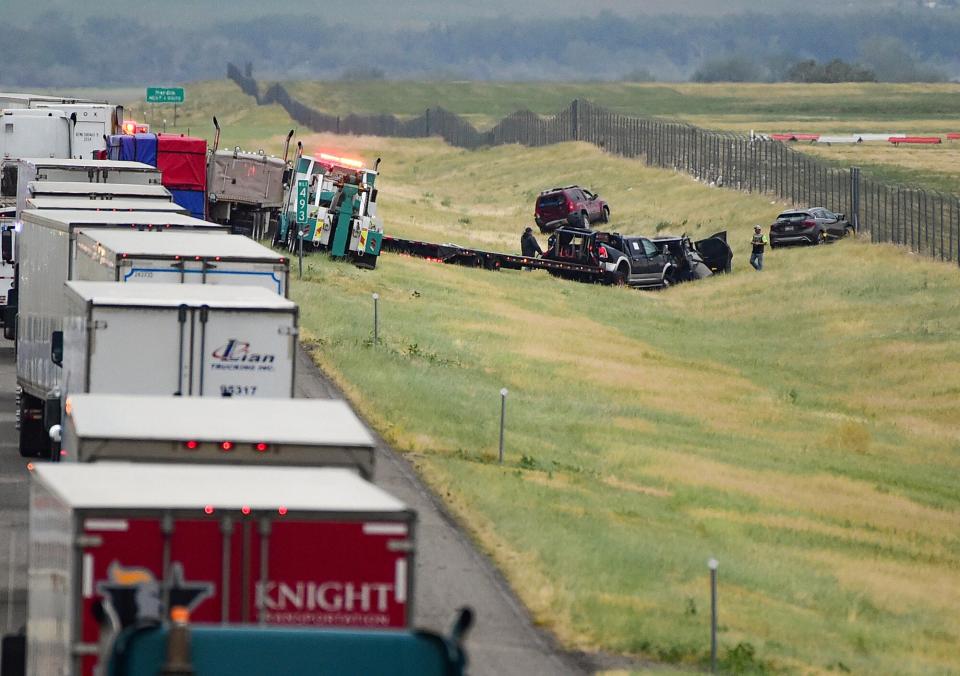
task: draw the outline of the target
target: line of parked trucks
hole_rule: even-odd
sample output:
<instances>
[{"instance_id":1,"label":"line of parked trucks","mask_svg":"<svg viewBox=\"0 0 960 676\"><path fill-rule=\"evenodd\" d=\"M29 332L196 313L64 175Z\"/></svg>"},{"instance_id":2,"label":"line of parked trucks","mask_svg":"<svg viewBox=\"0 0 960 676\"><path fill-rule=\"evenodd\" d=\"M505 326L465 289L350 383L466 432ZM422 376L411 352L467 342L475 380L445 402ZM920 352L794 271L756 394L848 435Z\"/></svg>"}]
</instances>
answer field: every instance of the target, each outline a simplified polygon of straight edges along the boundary
<instances>
[{"instance_id":1,"label":"line of parked trucks","mask_svg":"<svg viewBox=\"0 0 960 676\"><path fill-rule=\"evenodd\" d=\"M10 223L3 235L3 256L14 276L4 315L5 330L16 340L19 447L31 471L28 607L25 631L2 638L1 676L286 673L335 674L460 674L466 665L462 639L471 621L465 610L449 636L412 630L417 514L374 483L375 439L343 402L293 399L299 307L288 299L289 259L220 223L190 215L191 205L177 202L159 165L167 161L178 181L198 174L195 144L122 135L122 110L114 107L103 130L88 133L91 145L56 157L29 157L7 145L2 166ZM376 172L326 159L305 162L301 148L285 180L287 194L297 181L307 181L310 219L295 220L282 204L273 229L279 242L295 227L298 247L305 237L349 250L355 231L367 227L360 263L376 263L370 247ZM38 132L47 144L55 130L68 146L77 135L80 107L61 111L54 105L46 114L57 123ZM187 150L180 159L101 159L114 147L144 158L175 154L177 146ZM211 175L229 175L237 167L215 151ZM249 232L269 236L270 223L262 221ZM228 199L204 200L211 214ZM207 181L210 196L231 194ZM274 166L255 157L246 167ZM36 116L13 113L14 124Z\"/></svg>"}]
</instances>

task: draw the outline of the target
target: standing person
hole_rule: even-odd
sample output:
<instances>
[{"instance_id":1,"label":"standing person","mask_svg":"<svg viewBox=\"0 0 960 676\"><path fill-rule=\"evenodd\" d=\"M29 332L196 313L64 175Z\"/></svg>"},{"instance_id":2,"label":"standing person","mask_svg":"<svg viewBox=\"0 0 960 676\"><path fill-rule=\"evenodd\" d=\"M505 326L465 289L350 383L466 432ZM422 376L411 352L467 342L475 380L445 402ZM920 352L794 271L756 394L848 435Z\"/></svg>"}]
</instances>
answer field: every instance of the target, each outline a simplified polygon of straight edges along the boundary
<instances>
[{"instance_id":1,"label":"standing person","mask_svg":"<svg viewBox=\"0 0 960 676\"><path fill-rule=\"evenodd\" d=\"M523 256L530 257L534 257L538 255L542 256L543 252L535 236L534 235L531 227L526 227L526 228L521 238L521 251Z\"/></svg>"},{"instance_id":2,"label":"standing person","mask_svg":"<svg viewBox=\"0 0 960 676\"><path fill-rule=\"evenodd\" d=\"M762 271L763 267L763 262L764 248L769 242L767 235L763 234L761 225L758 224L754 226L754 233L751 241L752 249L750 263L755 270Z\"/></svg>"}]
</instances>

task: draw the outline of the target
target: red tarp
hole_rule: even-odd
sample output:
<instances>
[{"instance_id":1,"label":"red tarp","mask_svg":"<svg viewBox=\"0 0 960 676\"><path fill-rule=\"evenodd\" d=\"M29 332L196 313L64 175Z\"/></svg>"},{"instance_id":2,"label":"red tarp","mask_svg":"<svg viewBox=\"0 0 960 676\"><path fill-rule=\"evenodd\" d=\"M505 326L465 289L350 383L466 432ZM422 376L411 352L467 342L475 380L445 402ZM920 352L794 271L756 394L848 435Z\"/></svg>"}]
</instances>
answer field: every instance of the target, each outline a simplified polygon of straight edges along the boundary
<instances>
[{"instance_id":1,"label":"red tarp","mask_svg":"<svg viewBox=\"0 0 960 676\"><path fill-rule=\"evenodd\" d=\"M938 135L933 137L890 137L887 141L895 145L904 144L940 144L942 141Z\"/></svg>"},{"instance_id":2,"label":"red tarp","mask_svg":"<svg viewBox=\"0 0 960 676\"><path fill-rule=\"evenodd\" d=\"M170 189L206 191L206 154L207 144L204 139L172 134L157 134L157 168L162 171L162 184Z\"/></svg>"}]
</instances>

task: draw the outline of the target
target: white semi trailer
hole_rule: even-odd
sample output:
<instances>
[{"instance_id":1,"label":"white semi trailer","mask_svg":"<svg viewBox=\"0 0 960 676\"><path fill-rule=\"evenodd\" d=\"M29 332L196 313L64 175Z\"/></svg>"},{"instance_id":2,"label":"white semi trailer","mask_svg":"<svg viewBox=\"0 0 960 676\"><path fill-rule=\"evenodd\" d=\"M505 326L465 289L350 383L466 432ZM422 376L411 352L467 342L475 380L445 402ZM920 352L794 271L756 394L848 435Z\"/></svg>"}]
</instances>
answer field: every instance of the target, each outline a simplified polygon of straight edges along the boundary
<instances>
[{"instance_id":1,"label":"white semi trailer","mask_svg":"<svg viewBox=\"0 0 960 676\"><path fill-rule=\"evenodd\" d=\"M77 235L79 230L114 229L151 232L158 238L169 232L183 229L200 232L226 232L224 227L184 215L156 212L45 211L27 209L21 215L22 226L18 242L18 309L16 318L17 376L20 391L19 404L20 452L27 456L47 455L50 448L48 433L50 426L59 422L60 396L60 369L51 363L51 338L54 332L60 330L68 308L62 283L72 278Z\"/></svg>"},{"instance_id":2,"label":"white semi trailer","mask_svg":"<svg viewBox=\"0 0 960 676\"><path fill-rule=\"evenodd\" d=\"M16 215L27 209L38 209L76 211L145 211L184 214L187 210L173 202L170 192L161 185L129 185L125 184L51 181L30 181L17 197ZM16 246L20 226L17 216L12 215L0 228L0 321L5 339L14 339L17 312L16 265Z\"/></svg>"},{"instance_id":3,"label":"white semi trailer","mask_svg":"<svg viewBox=\"0 0 960 676\"><path fill-rule=\"evenodd\" d=\"M161 237L134 231L96 229L78 232L71 277L75 280L150 283L175 283L244 286L259 286L285 297L288 291L289 273L289 259L243 236L238 235L189 232L170 232Z\"/></svg>"},{"instance_id":4,"label":"white semi trailer","mask_svg":"<svg viewBox=\"0 0 960 676\"><path fill-rule=\"evenodd\" d=\"M295 303L263 288L180 284L118 284L113 282L67 281L67 309L62 332L54 332L47 360L55 368L62 368L58 394L67 398L73 393L133 394L259 398L292 398L299 311Z\"/></svg>"},{"instance_id":5,"label":"white semi trailer","mask_svg":"<svg viewBox=\"0 0 960 676\"><path fill-rule=\"evenodd\" d=\"M344 400L185 397L97 394L70 394L66 400L60 461L73 462L117 461L233 465L238 464L345 467L356 470L367 479L372 479L375 465L375 439Z\"/></svg>"}]
</instances>

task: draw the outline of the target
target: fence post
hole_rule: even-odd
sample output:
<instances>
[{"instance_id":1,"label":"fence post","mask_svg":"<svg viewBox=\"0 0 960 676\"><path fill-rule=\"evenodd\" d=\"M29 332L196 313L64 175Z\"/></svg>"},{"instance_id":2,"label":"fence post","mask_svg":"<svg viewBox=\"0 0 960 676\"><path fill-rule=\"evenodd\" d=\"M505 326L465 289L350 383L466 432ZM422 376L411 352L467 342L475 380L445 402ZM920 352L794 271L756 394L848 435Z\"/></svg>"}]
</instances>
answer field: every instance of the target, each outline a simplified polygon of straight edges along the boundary
<instances>
[{"instance_id":1,"label":"fence post","mask_svg":"<svg viewBox=\"0 0 960 676\"><path fill-rule=\"evenodd\" d=\"M860 221L859 217L860 207L860 168L853 165L850 169L851 192L850 197L851 212L853 216L852 224L856 233L859 234L860 230Z\"/></svg>"},{"instance_id":2,"label":"fence post","mask_svg":"<svg viewBox=\"0 0 960 676\"><path fill-rule=\"evenodd\" d=\"M576 99L572 102L571 113L572 130L573 140L576 141L580 139L579 118L579 99Z\"/></svg>"}]
</instances>

